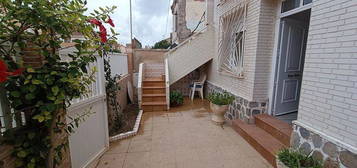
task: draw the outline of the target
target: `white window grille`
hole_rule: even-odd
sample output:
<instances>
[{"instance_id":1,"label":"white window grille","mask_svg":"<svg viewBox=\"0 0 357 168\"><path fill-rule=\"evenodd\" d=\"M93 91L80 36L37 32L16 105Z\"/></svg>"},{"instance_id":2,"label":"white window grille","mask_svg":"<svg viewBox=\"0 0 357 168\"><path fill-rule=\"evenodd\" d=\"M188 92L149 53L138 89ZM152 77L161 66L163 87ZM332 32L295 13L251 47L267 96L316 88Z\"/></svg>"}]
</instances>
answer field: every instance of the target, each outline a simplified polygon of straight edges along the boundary
<instances>
[{"instance_id":1,"label":"white window grille","mask_svg":"<svg viewBox=\"0 0 357 168\"><path fill-rule=\"evenodd\" d=\"M220 30L221 28L220 34L219 49L218 53L219 57L219 63L218 70L223 73L236 77L243 77L244 68L243 65L244 61L244 57L246 26L247 4L248 3L242 2L242 4L233 9L229 14L220 17Z\"/></svg>"}]
</instances>

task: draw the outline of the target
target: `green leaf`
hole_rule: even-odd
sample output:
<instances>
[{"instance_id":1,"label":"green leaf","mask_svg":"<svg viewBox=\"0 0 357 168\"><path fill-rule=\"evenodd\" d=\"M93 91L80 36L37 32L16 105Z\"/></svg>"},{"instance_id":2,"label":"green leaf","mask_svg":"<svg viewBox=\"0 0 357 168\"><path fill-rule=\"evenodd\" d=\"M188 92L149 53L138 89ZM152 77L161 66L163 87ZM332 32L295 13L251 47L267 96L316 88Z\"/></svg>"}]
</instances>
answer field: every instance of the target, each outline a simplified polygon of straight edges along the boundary
<instances>
[{"instance_id":1,"label":"green leaf","mask_svg":"<svg viewBox=\"0 0 357 168\"><path fill-rule=\"evenodd\" d=\"M34 138L36 135L35 133L31 132L28 134L28 137L30 140Z\"/></svg>"},{"instance_id":2,"label":"green leaf","mask_svg":"<svg viewBox=\"0 0 357 168\"><path fill-rule=\"evenodd\" d=\"M36 97L31 93L27 94L26 93L25 99L28 100L32 100Z\"/></svg>"},{"instance_id":3,"label":"green leaf","mask_svg":"<svg viewBox=\"0 0 357 168\"><path fill-rule=\"evenodd\" d=\"M31 93L27 94L26 93L25 99L27 100L31 100L35 98L35 97L36 96Z\"/></svg>"},{"instance_id":4,"label":"green leaf","mask_svg":"<svg viewBox=\"0 0 357 168\"><path fill-rule=\"evenodd\" d=\"M17 156L20 158L25 158L26 157L28 153L23 150L19 152L18 151Z\"/></svg>"},{"instance_id":5,"label":"green leaf","mask_svg":"<svg viewBox=\"0 0 357 168\"><path fill-rule=\"evenodd\" d=\"M39 80L33 79L32 82L32 84L39 85L39 84L43 84L43 82Z\"/></svg>"},{"instance_id":6,"label":"green leaf","mask_svg":"<svg viewBox=\"0 0 357 168\"><path fill-rule=\"evenodd\" d=\"M14 91L10 92L11 96L16 97L16 98L20 97L20 92L18 91Z\"/></svg>"},{"instance_id":7,"label":"green leaf","mask_svg":"<svg viewBox=\"0 0 357 168\"><path fill-rule=\"evenodd\" d=\"M27 68L27 72L28 72L32 73L36 71L32 68Z\"/></svg>"},{"instance_id":8,"label":"green leaf","mask_svg":"<svg viewBox=\"0 0 357 168\"><path fill-rule=\"evenodd\" d=\"M29 91L32 92L34 92L35 91L37 87L34 85L30 85L29 87Z\"/></svg>"},{"instance_id":9,"label":"green leaf","mask_svg":"<svg viewBox=\"0 0 357 168\"><path fill-rule=\"evenodd\" d=\"M55 96L58 94L59 90L58 86L55 86L51 88L52 92Z\"/></svg>"},{"instance_id":10,"label":"green leaf","mask_svg":"<svg viewBox=\"0 0 357 168\"><path fill-rule=\"evenodd\" d=\"M45 117L41 115L37 115L32 118L39 121L37 122L41 122L40 123L44 121L45 119Z\"/></svg>"}]
</instances>

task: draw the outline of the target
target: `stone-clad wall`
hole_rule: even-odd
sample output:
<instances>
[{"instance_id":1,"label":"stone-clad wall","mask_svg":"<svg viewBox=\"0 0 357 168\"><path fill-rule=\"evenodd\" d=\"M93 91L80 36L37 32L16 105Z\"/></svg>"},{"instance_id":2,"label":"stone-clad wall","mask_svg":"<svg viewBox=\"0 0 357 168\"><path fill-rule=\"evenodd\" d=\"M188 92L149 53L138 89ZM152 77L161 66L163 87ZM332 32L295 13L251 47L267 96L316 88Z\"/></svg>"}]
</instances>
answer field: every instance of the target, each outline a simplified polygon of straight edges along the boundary
<instances>
[{"instance_id":1,"label":"stone-clad wall","mask_svg":"<svg viewBox=\"0 0 357 168\"><path fill-rule=\"evenodd\" d=\"M231 95L235 96L235 100L231 105L230 103L229 109L225 116L227 120L232 120L239 119L244 121L247 123L254 123L254 117L252 116L259 114L266 113L267 106L267 102L263 102L249 101L243 98L230 93ZM209 82L206 83L204 91L205 91L205 96L212 92L218 92L223 93L221 92L227 91L220 87L216 86Z\"/></svg>"},{"instance_id":2,"label":"stone-clad wall","mask_svg":"<svg viewBox=\"0 0 357 168\"><path fill-rule=\"evenodd\" d=\"M344 168L344 167L349 168L353 168L357 166L357 155L348 150L343 148L313 132L305 128L295 124L291 139L291 146L294 148L300 148L300 150L307 154L311 152L312 156L319 160L324 161L324 167L331 168L335 168L339 167Z\"/></svg>"},{"instance_id":3,"label":"stone-clad wall","mask_svg":"<svg viewBox=\"0 0 357 168\"><path fill-rule=\"evenodd\" d=\"M199 71L195 71L197 70L193 71L187 75L176 82L170 86L170 91L177 91L181 92L184 96L189 96L191 89L190 90L189 86L194 80L198 80L200 76ZM194 94L197 95L197 94L198 93Z\"/></svg>"}]
</instances>

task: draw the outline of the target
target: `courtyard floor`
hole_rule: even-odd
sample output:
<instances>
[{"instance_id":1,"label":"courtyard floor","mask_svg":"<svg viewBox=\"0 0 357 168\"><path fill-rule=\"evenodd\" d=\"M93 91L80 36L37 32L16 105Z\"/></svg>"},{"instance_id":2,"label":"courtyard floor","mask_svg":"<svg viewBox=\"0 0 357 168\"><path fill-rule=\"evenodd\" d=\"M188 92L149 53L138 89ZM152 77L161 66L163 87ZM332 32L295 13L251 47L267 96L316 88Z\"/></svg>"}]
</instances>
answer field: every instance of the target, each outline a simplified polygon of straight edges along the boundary
<instances>
[{"instance_id":1,"label":"courtyard floor","mask_svg":"<svg viewBox=\"0 0 357 168\"><path fill-rule=\"evenodd\" d=\"M138 135L133 137L115 142L110 144L110 148L100 159L96 167L99 168L267 168L272 166L263 158L238 134L228 125L218 126L211 122L210 117L209 103L205 100L198 99L193 102L186 100L184 105L179 107L173 108L167 112L158 112L144 113Z\"/></svg>"}]
</instances>

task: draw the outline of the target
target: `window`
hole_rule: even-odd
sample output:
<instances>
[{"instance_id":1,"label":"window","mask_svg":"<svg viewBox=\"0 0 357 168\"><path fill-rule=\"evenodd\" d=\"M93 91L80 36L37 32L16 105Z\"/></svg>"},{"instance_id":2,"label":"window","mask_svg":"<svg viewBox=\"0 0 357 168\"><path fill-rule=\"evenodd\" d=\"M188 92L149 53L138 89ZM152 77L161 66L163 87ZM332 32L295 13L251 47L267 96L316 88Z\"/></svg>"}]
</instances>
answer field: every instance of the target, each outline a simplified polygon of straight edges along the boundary
<instances>
[{"instance_id":1,"label":"window","mask_svg":"<svg viewBox=\"0 0 357 168\"><path fill-rule=\"evenodd\" d=\"M309 4L312 3L312 0L304 0L303 5Z\"/></svg>"},{"instance_id":2,"label":"window","mask_svg":"<svg viewBox=\"0 0 357 168\"><path fill-rule=\"evenodd\" d=\"M239 7L229 14L225 16L220 18L220 27L219 52L218 50L219 56L219 61L218 70L223 73L231 76L238 77L243 77L243 70L244 48L245 48L244 44L245 40L246 20L246 10L247 4Z\"/></svg>"},{"instance_id":3,"label":"window","mask_svg":"<svg viewBox=\"0 0 357 168\"><path fill-rule=\"evenodd\" d=\"M282 2L282 4L281 13L282 13L298 8L308 4L312 3L312 0L286 0Z\"/></svg>"},{"instance_id":4,"label":"window","mask_svg":"<svg viewBox=\"0 0 357 168\"><path fill-rule=\"evenodd\" d=\"M300 5L300 0L286 0L282 2L282 13L286 12L293 9L298 8Z\"/></svg>"}]
</instances>

